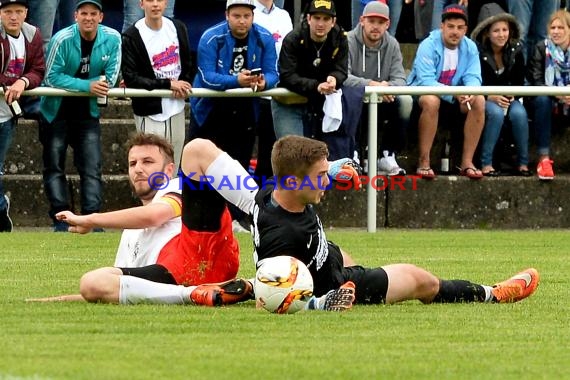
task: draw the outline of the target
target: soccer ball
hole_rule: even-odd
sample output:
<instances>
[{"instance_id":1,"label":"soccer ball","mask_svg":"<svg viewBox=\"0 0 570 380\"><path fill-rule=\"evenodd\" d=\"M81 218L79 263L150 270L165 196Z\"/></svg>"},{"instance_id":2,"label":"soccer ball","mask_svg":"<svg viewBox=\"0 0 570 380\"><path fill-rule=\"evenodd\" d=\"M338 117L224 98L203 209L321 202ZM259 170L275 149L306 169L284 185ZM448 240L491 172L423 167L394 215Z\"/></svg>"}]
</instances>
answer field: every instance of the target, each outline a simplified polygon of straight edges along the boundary
<instances>
[{"instance_id":1,"label":"soccer ball","mask_svg":"<svg viewBox=\"0 0 570 380\"><path fill-rule=\"evenodd\" d=\"M313 280L309 270L303 262L291 256L278 256L260 260L254 283L254 292L257 305L262 307L268 311L274 313L282 314L289 313L295 313L303 309L306 303L313 293Z\"/></svg>"}]
</instances>

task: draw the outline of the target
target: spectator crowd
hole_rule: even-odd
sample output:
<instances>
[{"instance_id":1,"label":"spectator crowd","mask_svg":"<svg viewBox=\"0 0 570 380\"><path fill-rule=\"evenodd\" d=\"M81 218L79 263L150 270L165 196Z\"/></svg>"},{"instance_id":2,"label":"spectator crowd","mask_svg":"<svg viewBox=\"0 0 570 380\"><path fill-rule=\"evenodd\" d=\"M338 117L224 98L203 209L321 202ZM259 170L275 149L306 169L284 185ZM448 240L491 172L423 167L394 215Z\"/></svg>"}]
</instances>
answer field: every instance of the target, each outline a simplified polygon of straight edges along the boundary
<instances>
[{"instance_id":1,"label":"spectator crowd","mask_svg":"<svg viewBox=\"0 0 570 380\"><path fill-rule=\"evenodd\" d=\"M100 110L111 87L172 90L171 98L144 97L131 99L136 130L165 137L173 146L175 163L178 167L186 143L197 138L208 138L248 170L252 156L256 155L255 177L271 177L271 148L276 140L287 135L305 136L326 142L331 160L351 157L367 170L368 132L368 107L363 107L365 86L568 86L570 82L570 14L561 0L514 0L480 1L475 5L465 0L352 0L352 30L345 30L337 21L337 9L333 0L306 0L302 19L294 20L284 8L283 1L265 0L226 0L225 20L204 30L197 46L190 46L188 25L174 17L175 0L124 0L124 21L122 33L104 25L103 0L41 0L1 0L0 5L0 43L3 47L0 77L4 95L0 102L0 232L12 231L8 200L2 185L2 169L19 117L37 118L43 153L43 180L54 231L68 231L68 224L55 215L70 208L65 166L67 147L73 148L73 162L80 177L81 215L99 213L103 202ZM537 176L538 180L549 181L555 179L554 158L551 152L553 123L570 112L570 96L428 95L384 95L378 109L379 152L378 173L385 175L405 175L407 171L398 164L398 155L410 145L418 147L416 174L427 181L453 169L434 166L434 143L442 130L451 133L450 148L456 155L456 173L474 180L502 175ZM411 70L405 70L397 30L403 6L412 3L414 8L416 33L419 43ZM298 94L294 97L189 97L194 87L221 91L243 89L256 93L280 86ZM40 86L90 93L91 97L73 96L25 97L22 92ZM234 231L247 223L246 216L239 209L230 207ZM514 146L514 157L506 163L504 151ZM417 143L408 143L408 135L417 137ZM186 116L185 105L190 102L190 115Z\"/></svg>"}]
</instances>

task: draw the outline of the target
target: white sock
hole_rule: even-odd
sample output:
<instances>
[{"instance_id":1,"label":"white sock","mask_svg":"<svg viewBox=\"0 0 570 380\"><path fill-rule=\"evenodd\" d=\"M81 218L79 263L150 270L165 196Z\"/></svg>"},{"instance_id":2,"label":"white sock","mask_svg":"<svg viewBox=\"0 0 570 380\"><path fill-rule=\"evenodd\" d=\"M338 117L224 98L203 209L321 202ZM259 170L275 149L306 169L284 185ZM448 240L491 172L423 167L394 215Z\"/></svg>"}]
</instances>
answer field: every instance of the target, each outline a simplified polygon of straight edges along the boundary
<instances>
[{"instance_id":1,"label":"white sock","mask_svg":"<svg viewBox=\"0 0 570 380\"><path fill-rule=\"evenodd\" d=\"M254 197L258 190L258 186L250 174L243 168L239 162L233 159L224 151L210 164L205 173L209 178L211 185L215 189L228 201L235 205L243 211L249 213L254 204Z\"/></svg>"},{"instance_id":2,"label":"white sock","mask_svg":"<svg viewBox=\"0 0 570 380\"><path fill-rule=\"evenodd\" d=\"M493 296L492 292L493 286L481 285L485 291L485 301L483 302L490 302L493 300Z\"/></svg>"},{"instance_id":3,"label":"white sock","mask_svg":"<svg viewBox=\"0 0 570 380\"><path fill-rule=\"evenodd\" d=\"M196 287L185 287L181 285L176 285L153 282L145 279L131 276L122 275L120 278L119 304L137 304L141 303L162 304L182 304L191 303L190 294Z\"/></svg>"}]
</instances>

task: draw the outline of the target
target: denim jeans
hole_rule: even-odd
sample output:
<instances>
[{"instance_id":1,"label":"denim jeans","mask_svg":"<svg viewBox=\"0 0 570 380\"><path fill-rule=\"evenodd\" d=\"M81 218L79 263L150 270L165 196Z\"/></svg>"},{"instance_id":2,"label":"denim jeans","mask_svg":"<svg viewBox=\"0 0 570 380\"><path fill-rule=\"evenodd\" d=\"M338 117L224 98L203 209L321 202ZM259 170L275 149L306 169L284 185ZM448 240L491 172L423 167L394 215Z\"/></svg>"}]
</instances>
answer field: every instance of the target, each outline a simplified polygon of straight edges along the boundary
<instances>
[{"instance_id":1,"label":"denim jeans","mask_svg":"<svg viewBox=\"0 0 570 380\"><path fill-rule=\"evenodd\" d=\"M11 143L14 130L17 123L14 119L10 119L0 124L0 210L6 209L7 205L4 196L4 191L2 178L4 174L4 164L7 153Z\"/></svg>"},{"instance_id":2,"label":"denim jeans","mask_svg":"<svg viewBox=\"0 0 570 380\"><path fill-rule=\"evenodd\" d=\"M547 36L547 26L549 18L554 12L560 8L560 0L507 0L509 13L515 16L521 27L521 41L524 47L523 51L525 59L532 54L534 47L538 41L545 39Z\"/></svg>"},{"instance_id":3,"label":"denim jeans","mask_svg":"<svg viewBox=\"0 0 570 380\"><path fill-rule=\"evenodd\" d=\"M75 21L76 0L29 0L28 17L28 22L33 25L38 27L40 30L44 44L44 52L46 51L48 43L51 39L55 26L57 31L74 23Z\"/></svg>"},{"instance_id":4,"label":"denim jeans","mask_svg":"<svg viewBox=\"0 0 570 380\"><path fill-rule=\"evenodd\" d=\"M498 140L505 120L504 109L497 104L491 101L486 101L485 112L485 125L481 139L481 166L488 166L493 164L493 153ZM528 118L526 110L522 104L518 101L513 101L509 107L508 112L506 116L510 122L512 129L513 137L517 151L517 161L519 166L528 165L528 138L529 134L528 125Z\"/></svg>"},{"instance_id":5,"label":"denim jeans","mask_svg":"<svg viewBox=\"0 0 570 380\"><path fill-rule=\"evenodd\" d=\"M459 2L456 0L434 0L433 3L432 19L432 23L431 30L438 29L439 29L442 21L441 18L442 13L444 8L449 5L452 4L456 4Z\"/></svg>"},{"instance_id":6,"label":"denim jeans","mask_svg":"<svg viewBox=\"0 0 570 380\"><path fill-rule=\"evenodd\" d=\"M40 124L40 141L43 146L43 176L44 188L50 204L49 214L52 219L58 211L69 210L71 206L65 171L66 153L68 146L72 146L74 163L80 178L81 206L81 214L88 214L100 211L102 200L102 182L101 175L102 167L100 133L100 124L98 119L86 118L82 120L56 120L50 124L44 121Z\"/></svg>"},{"instance_id":7,"label":"denim jeans","mask_svg":"<svg viewBox=\"0 0 570 380\"><path fill-rule=\"evenodd\" d=\"M397 30L399 21L403 6L403 0L389 0L388 3L389 7L390 25L388 30L390 34L395 37Z\"/></svg>"},{"instance_id":8,"label":"denim jeans","mask_svg":"<svg viewBox=\"0 0 570 380\"><path fill-rule=\"evenodd\" d=\"M144 12L140 6L140 0L123 0L124 7L123 10L123 15L124 19L122 31L123 32L140 19L144 17ZM167 6L165 10L164 16L172 18L174 17L174 9L176 0L168 0Z\"/></svg>"},{"instance_id":9,"label":"denim jeans","mask_svg":"<svg viewBox=\"0 0 570 380\"><path fill-rule=\"evenodd\" d=\"M308 122L306 116L307 112L308 112L306 104L296 104L286 105L274 100L271 100L271 108L276 140L287 135L293 135L306 136L305 129L308 128Z\"/></svg>"},{"instance_id":10,"label":"denim jeans","mask_svg":"<svg viewBox=\"0 0 570 380\"><path fill-rule=\"evenodd\" d=\"M550 155L552 120L552 115L554 103L553 99L548 96L537 96L532 100L534 109L533 124L533 130L536 143L537 155Z\"/></svg>"}]
</instances>

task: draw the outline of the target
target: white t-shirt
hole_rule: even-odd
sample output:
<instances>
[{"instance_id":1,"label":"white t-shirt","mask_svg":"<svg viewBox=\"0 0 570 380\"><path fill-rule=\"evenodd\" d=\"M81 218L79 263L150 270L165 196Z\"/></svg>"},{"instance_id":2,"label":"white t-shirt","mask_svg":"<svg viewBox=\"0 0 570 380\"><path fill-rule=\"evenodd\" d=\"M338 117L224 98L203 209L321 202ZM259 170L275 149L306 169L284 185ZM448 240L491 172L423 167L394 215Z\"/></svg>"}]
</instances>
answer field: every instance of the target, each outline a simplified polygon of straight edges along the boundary
<instances>
[{"instance_id":1,"label":"white t-shirt","mask_svg":"<svg viewBox=\"0 0 570 380\"><path fill-rule=\"evenodd\" d=\"M442 71L438 80L441 83L447 85L451 85L452 81L457 69L458 61L458 49L453 49L444 48L444 53L443 66Z\"/></svg>"},{"instance_id":2,"label":"white t-shirt","mask_svg":"<svg viewBox=\"0 0 570 380\"><path fill-rule=\"evenodd\" d=\"M256 8L254 10L254 22L271 32L274 39L277 52L278 57L279 55L283 39L293 28L291 18L287 11L273 5L271 9L267 10L260 2L256 0L255 3Z\"/></svg>"},{"instance_id":3,"label":"white t-shirt","mask_svg":"<svg viewBox=\"0 0 570 380\"><path fill-rule=\"evenodd\" d=\"M177 217L172 219L160 226L141 229L125 229L122 234L118 248L114 265L116 267L140 267L155 264L159 254L162 249L171 239L180 234L182 226L181 217ZM161 202L161 198L164 194L173 192L181 194L181 184L179 178L171 179L169 184L165 189L159 190L151 202Z\"/></svg>"},{"instance_id":4,"label":"white t-shirt","mask_svg":"<svg viewBox=\"0 0 570 380\"><path fill-rule=\"evenodd\" d=\"M25 43L23 33L20 33L19 37L15 38L9 35L7 35L10 46L10 50L9 61L4 75L8 77L17 78L21 77L24 71L25 61ZM12 113L7 104L4 96L0 96L0 122L5 122L13 117Z\"/></svg>"},{"instance_id":5,"label":"white t-shirt","mask_svg":"<svg viewBox=\"0 0 570 380\"><path fill-rule=\"evenodd\" d=\"M172 79L177 80L181 73L180 46L174 23L169 18L162 17L162 26L160 30L152 30L146 24L144 18L136 22L134 26L138 29L145 46L156 77L160 79ZM162 113L148 116L152 119L158 121L164 121L184 110L184 99L162 98Z\"/></svg>"}]
</instances>

